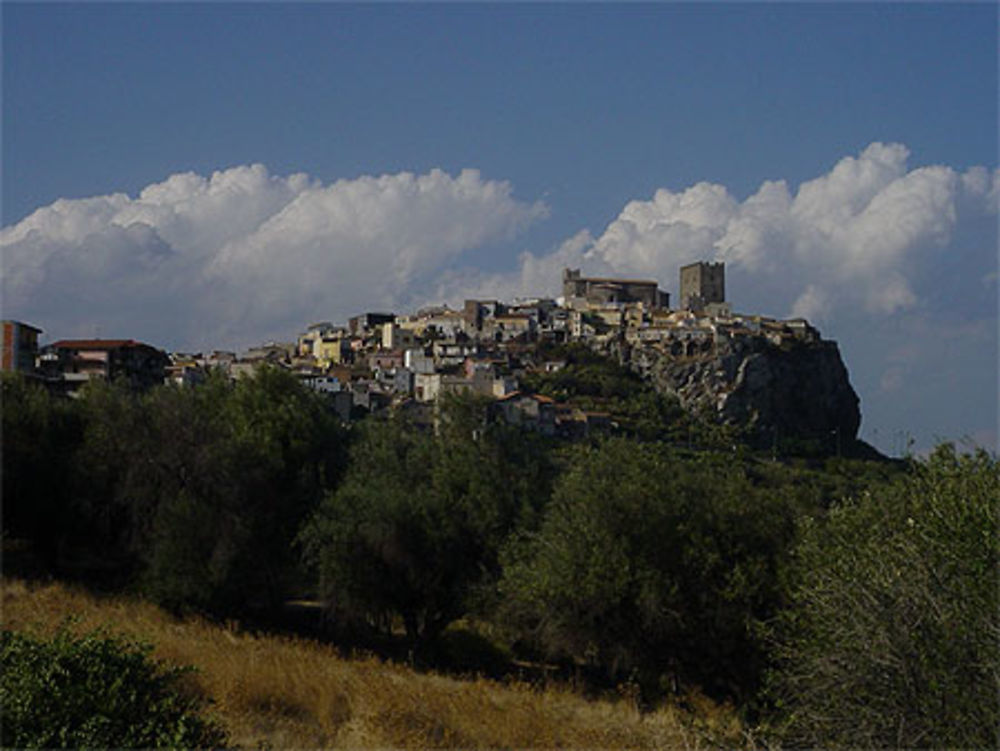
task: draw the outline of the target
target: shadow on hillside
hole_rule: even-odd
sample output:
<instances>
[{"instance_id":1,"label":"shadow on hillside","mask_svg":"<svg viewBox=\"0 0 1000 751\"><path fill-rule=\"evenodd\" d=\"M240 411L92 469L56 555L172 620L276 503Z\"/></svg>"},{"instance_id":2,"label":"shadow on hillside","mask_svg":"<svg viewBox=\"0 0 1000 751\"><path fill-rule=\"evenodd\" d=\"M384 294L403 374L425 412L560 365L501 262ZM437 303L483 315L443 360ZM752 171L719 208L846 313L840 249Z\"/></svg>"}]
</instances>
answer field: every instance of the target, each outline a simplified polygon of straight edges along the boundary
<instances>
[{"instance_id":1,"label":"shadow on hillside","mask_svg":"<svg viewBox=\"0 0 1000 751\"><path fill-rule=\"evenodd\" d=\"M332 646L345 656L370 657L407 666L420 672L434 672L456 677L483 677L499 681L516 680L537 685L547 685L554 682L575 683L581 678L568 666L551 664L540 660L518 659L472 628L452 626L433 644L415 650L402 631L390 634L338 628L327 618L320 602L305 600L289 600L276 609L245 611L238 619L215 617L204 612L198 615L244 632L300 638ZM28 540L2 539L0 554L2 576L33 582L67 581L99 596L122 592L126 589L114 574L114 566L99 566L92 561L75 561L69 573L65 564L55 573Z\"/></svg>"},{"instance_id":2,"label":"shadow on hillside","mask_svg":"<svg viewBox=\"0 0 1000 751\"><path fill-rule=\"evenodd\" d=\"M392 634L339 630L327 620L321 602L293 599L271 613L260 613L239 623L241 629L311 639L334 647L346 656L371 657L406 666L418 672L431 672L457 678L485 678L501 682L510 681L541 687L561 685L590 698L597 698L618 690L618 686L601 671L567 662L546 661L543 656L529 653L514 655L472 627L454 623L436 642L416 650L401 630Z\"/></svg>"}]
</instances>

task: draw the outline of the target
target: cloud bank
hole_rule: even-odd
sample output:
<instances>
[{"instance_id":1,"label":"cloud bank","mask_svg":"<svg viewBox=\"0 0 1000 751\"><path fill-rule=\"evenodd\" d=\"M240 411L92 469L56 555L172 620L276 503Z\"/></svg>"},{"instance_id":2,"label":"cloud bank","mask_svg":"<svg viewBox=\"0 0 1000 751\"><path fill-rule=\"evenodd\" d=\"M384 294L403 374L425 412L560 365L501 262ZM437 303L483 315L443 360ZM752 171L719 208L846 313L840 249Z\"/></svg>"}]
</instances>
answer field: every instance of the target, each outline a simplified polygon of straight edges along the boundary
<instances>
[{"instance_id":1,"label":"cloud bank","mask_svg":"<svg viewBox=\"0 0 1000 751\"><path fill-rule=\"evenodd\" d=\"M273 176L261 165L237 167L206 176L176 174L132 197L122 194L58 201L1 230L4 315L32 322L53 336L130 336L175 349L243 346L269 338L290 338L313 320L342 320L366 309L406 311L431 302L460 303L463 298L558 294L562 267L582 267L586 273L655 277L676 295L679 266L697 259L726 261L727 293L737 311L807 317L839 341L864 404L865 424L908 429L917 414L931 415L928 404L951 402L951 408L917 428L935 436L977 431L996 440L997 236L1000 172L982 167L910 166L909 150L898 144L873 143L856 155L843 157L826 173L792 188L783 180L765 181L754 194L740 201L722 184L700 183L679 191L660 189L648 200L631 200L599 235L581 227L556 248L528 250L509 260L509 272L493 273L476 268L475 253L506 252L525 229L549 215L546 204L515 199L512 186L467 169L454 177L439 170L343 180L326 185L306 175Z\"/></svg>"},{"instance_id":2,"label":"cloud bank","mask_svg":"<svg viewBox=\"0 0 1000 751\"><path fill-rule=\"evenodd\" d=\"M2 231L4 311L35 322L58 335L127 335L177 347L194 348L291 336L311 321L408 304L466 251L511 238L547 213L544 204L516 201L509 183L486 180L474 169L452 176L437 169L421 176L408 173L339 181L326 186L304 175L272 176L261 164L219 171L207 178L190 173L174 175L143 190L136 199L120 194L77 200L59 200Z\"/></svg>"}]
</instances>

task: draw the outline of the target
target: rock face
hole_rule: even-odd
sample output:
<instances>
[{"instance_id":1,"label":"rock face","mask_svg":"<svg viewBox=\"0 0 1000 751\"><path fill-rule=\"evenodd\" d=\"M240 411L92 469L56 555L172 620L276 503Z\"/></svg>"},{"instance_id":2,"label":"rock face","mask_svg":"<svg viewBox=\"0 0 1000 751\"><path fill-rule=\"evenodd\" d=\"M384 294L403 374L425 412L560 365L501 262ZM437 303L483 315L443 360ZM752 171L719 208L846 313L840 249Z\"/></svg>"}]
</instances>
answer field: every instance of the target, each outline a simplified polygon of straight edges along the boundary
<instances>
[{"instance_id":1,"label":"rock face","mask_svg":"<svg viewBox=\"0 0 1000 751\"><path fill-rule=\"evenodd\" d=\"M833 453L853 445L860 425L859 399L851 384L836 343L817 338L809 340L784 340L778 345L763 336L737 338L719 337L692 355L678 356L662 346L613 342L608 353L617 356L620 362L651 381L659 392L676 396L685 409L713 413L720 422L741 427L752 444L762 447L790 441L808 441Z\"/></svg>"}]
</instances>

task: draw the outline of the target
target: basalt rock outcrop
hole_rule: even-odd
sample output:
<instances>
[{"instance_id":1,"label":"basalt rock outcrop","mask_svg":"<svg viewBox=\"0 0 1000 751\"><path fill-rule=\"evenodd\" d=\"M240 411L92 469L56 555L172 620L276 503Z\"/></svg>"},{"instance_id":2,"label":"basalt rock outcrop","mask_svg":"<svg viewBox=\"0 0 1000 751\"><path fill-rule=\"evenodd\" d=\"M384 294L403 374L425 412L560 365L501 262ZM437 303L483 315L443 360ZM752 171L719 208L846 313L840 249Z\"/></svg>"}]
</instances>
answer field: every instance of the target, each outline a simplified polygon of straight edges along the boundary
<instances>
[{"instance_id":1,"label":"basalt rock outcrop","mask_svg":"<svg viewBox=\"0 0 1000 751\"><path fill-rule=\"evenodd\" d=\"M609 343L606 352L650 381L659 392L676 396L685 409L712 415L719 421L740 428L748 442L761 448L803 441L830 453L848 453L855 444L861 418L858 397L850 383L848 373L835 342L820 339L818 335L807 338L789 338L776 342L765 336L717 337L679 355L674 348L657 343L628 343L623 340Z\"/></svg>"}]
</instances>

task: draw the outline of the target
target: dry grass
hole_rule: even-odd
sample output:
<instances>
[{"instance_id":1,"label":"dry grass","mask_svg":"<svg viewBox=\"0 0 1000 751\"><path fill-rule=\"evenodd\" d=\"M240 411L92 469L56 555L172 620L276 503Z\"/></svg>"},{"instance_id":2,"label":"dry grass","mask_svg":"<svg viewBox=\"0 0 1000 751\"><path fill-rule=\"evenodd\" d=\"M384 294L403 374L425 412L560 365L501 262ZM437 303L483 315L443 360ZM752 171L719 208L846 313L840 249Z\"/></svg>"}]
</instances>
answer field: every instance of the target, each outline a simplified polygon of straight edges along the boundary
<instances>
[{"instance_id":1,"label":"dry grass","mask_svg":"<svg viewBox=\"0 0 1000 751\"><path fill-rule=\"evenodd\" d=\"M344 658L331 648L306 640L243 633L195 619L176 620L148 603L118 597L101 599L59 584L32 585L6 578L2 583L2 621L5 628L44 634L53 632L70 615L75 632L105 626L154 645L154 656L179 664L195 665L197 687L213 701L213 714L225 726L233 743L247 748L629 748L694 749L710 747L709 737L730 747L741 745L739 725L731 711L702 701L693 715L671 706L640 714L629 701L588 701L560 686L537 689L527 684L455 679L420 673L373 658Z\"/></svg>"}]
</instances>

